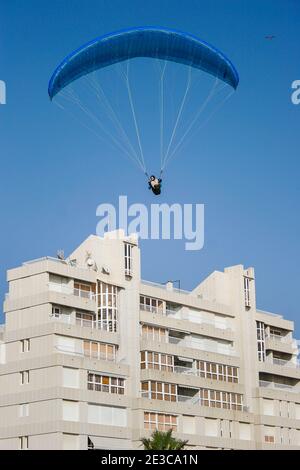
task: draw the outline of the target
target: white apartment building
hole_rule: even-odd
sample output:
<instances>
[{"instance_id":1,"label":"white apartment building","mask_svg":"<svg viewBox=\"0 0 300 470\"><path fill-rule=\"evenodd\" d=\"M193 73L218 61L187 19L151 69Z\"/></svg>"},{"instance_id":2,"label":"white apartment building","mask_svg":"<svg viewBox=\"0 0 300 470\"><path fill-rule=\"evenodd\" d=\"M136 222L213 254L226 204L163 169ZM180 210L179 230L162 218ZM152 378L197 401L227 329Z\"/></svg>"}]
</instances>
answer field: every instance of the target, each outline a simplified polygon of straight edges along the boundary
<instances>
[{"instance_id":1,"label":"white apartment building","mask_svg":"<svg viewBox=\"0 0 300 470\"><path fill-rule=\"evenodd\" d=\"M5 325L0 331L0 449L141 449L140 438L149 436L154 429L166 430L172 428L176 437L188 440L187 449L300 449L300 369L297 360L297 343L293 336L293 323L280 316L258 310L256 306L254 270L240 265L227 268L222 272L215 271L190 292L175 289L171 282L163 285L141 280L140 251L135 238L127 238L119 232L106 234L104 238L89 236L67 259L45 258L31 261L7 272L9 290L4 303Z\"/></svg>"}]
</instances>

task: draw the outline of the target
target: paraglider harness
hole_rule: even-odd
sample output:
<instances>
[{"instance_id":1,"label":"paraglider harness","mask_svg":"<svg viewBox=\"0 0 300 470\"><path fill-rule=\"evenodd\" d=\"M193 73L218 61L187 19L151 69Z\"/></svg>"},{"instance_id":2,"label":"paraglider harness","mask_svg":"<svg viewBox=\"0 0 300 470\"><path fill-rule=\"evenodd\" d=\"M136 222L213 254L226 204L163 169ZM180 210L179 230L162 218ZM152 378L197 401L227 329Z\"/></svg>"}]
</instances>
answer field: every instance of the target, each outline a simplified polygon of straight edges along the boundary
<instances>
[{"instance_id":1,"label":"paraglider harness","mask_svg":"<svg viewBox=\"0 0 300 470\"><path fill-rule=\"evenodd\" d=\"M160 178L158 179L153 175L152 174L148 180L148 186L152 191L155 195L160 195L161 193L161 187L162 179ZM156 184L152 184L156 179L157 181L157 183Z\"/></svg>"}]
</instances>

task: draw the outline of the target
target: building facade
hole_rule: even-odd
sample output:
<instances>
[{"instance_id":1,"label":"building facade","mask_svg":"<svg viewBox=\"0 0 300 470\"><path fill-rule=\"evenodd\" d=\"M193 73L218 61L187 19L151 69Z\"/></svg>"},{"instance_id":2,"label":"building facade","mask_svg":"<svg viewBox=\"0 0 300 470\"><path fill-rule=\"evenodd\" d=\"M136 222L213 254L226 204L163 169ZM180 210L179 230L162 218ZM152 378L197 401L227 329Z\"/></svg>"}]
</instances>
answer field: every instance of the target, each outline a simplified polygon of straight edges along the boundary
<instances>
[{"instance_id":1,"label":"building facade","mask_svg":"<svg viewBox=\"0 0 300 470\"><path fill-rule=\"evenodd\" d=\"M47 258L31 261L7 272L9 290L4 303L5 325L0 331L0 449L141 449L140 438L149 436L154 429L166 430L172 428L176 437L188 440L187 449L300 449L300 370L297 358L297 343L293 336L293 323L280 316L258 310L256 306L254 269L238 265L213 273L189 293L175 288L171 282L161 285L141 280L140 251L135 238L126 238L120 233L107 233L104 238L90 236L66 259Z\"/></svg>"}]
</instances>

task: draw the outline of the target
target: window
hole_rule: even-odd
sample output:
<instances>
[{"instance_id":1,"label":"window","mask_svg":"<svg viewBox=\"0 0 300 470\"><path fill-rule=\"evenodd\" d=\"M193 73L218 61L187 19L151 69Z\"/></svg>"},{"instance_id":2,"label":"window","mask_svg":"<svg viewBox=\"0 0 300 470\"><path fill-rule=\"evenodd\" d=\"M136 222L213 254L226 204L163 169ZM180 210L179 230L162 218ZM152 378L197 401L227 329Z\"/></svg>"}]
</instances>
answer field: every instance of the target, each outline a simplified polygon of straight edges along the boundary
<instances>
[{"instance_id":1,"label":"window","mask_svg":"<svg viewBox=\"0 0 300 470\"><path fill-rule=\"evenodd\" d=\"M83 327L86 327L93 328L95 324L95 315L92 313L76 312L76 325Z\"/></svg>"},{"instance_id":2,"label":"window","mask_svg":"<svg viewBox=\"0 0 300 470\"><path fill-rule=\"evenodd\" d=\"M122 378L103 375L91 373L88 373L88 390L96 391L105 392L113 394L117 394L124 395L125 387L125 379Z\"/></svg>"},{"instance_id":3,"label":"window","mask_svg":"<svg viewBox=\"0 0 300 470\"><path fill-rule=\"evenodd\" d=\"M176 415L172 415L159 413L148 412L144 412L144 428L146 429L153 430L157 429L160 431L165 431L169 429L171 429L175 431L177 431L177 417Z\"/></svg>"},{"instance_id":4,"label":"window","mask_svg":"<svg viewBox=\"0 0 300 470\"><path fill-rule=\"evenodd\" d=\"M29 403L24 403L26 404L20 404L19 407L19 417L25 417L29 416Z\"/></svg>"},{"instance_id":5,"label":"window","mask_svg":"<svg viewBox=\"0 0 300 470\"><path fill-rule=\"evenodd\" d=\"M132 254L133 247L131 244L127 243L125 243L124 246L125 264L125 276L132 276L133 261Z\"/></svg>"},{"instance_id":6,"label":"window","mask_svg":"<svg viewBox=\"0 0 300 470\"><path fill-rule=\"evenodd\" d=\"M182 415L182 432L188 434L195 434L196 432L195 417L193 416L186 415Z\"/></svg>"},{"instance_id":7,"label":"window","mask_svg":"<svg viewBox=\"0 0 300 470\"><path fill-rule=\"evenodd\" d=\"M93 424L107 425L114 426L127 427L127 412L126 408L110 406L92 404L88 404L88 423Z\"/></svg>"},{"instance_id":8,"label":"window","mask_svg":"<svg viewBox=\"0 0 300 470\"><path fill-rule=\"evenodd\" d=\"M147 397L145 398L177 402L177 387L175 384L171 384L159 382L151 381L146 381L141 383L142 397Z\"/></svg>"},{"instance_id":9,"label":"window","mask_svg":"<svg viewBox=\"0 0 300 470\"><path fill-rule=\"evenodd\" d=\"M20 374L21 385L25 385L29 383L29 370L25 370L27 371L21 371Z\"/></svg>"},{"instance_id":10,"label":"window","mask_svg":"<svg viewBox=\"0 0 300 470\"><path fill-rule=\"evenodd\" d=\"M108 331L115 332L117 331L118 313L118 289L116 286L108 284L102 282L98 282L98 290L97 301L98 315L97 328Z\"/></svg>"},{"instance_id":11,"label":"window","mask_svg":"<svg viewBox=\"0 0 300 470\"><path fill-rule=\"evenodd\" d=\"M244 276L244 290L245 306L246 308L250 308L251 307L250 298L250 278Z\"/></svg>"},{"instance_id":12,"label":"window","mask_svg":"<svg viewBox=\"0 0 300 470\"><path fill-rule=\"evenodd\" d=\"M274 408L274 400L270 399L267 399L263 398L263 414L266 415L273 416L275 415ZM281 403L280 401L279 403Z\"/></svg>"},{"instance_id":13,"label":"window","mask_svg":"<svg viewBox=\"0 0 300 470\"><path fill-rule=\"evenodd\" d=\"M114 345L98 342L84 340L84 356L101 360L114 361L116 360L116 346Z\"/></svg>"},{"instance_id":14,"label":"window","mask_svg":"<svg viewBox=\"0 0 300 470\"><path fill-rule=\"evenodd\" d=\"M147 311L153 313L158 313L162 314L163 312L163 301L155 298L140 296L140 309L144 311Z\"/></svg>"},{"instance_id":15,"label":"window","mask_svg":"<svg viewBox=\"0 0 300 470\"><path fill-rule=\"evenodd\" d=\"M28 443L28 436L21 436L23 437L19 437L19 449L22 450L27 450L29 448Z\"/></svg>"},{"instance_id":16,"label":"window","mask_svg":"<svg viewBox=\"0 0 300 470\"><path fill-rule=\"evenodd\" d=\"M204 424L205 422L205 435L208 436L213 437L217 437L219 434L219 429L218 420L214 418L203 418L205 419Z\"/></svg>"},{"instance_id":17,"label":"window","mask_svg":"<svg viewBox=\"0 0 300 470\"><path fill-rule=\"evenodd\" d=\"M275 443L275 427L269 426L264 426L264 441L267 443Z\"/></svg>"},{"instance_id":18,"label":"window","mask_svg":"<svg viewBox=\"0 0 300 470\"><path fill-rule=\"evenodd\" d=\"M257 321L256 323L257 327L257 341L258 357L258 361L262 362L265 361L266 352L265 351L265 324L262 322Z\"/></svg>"},{"instance_id":19,"label":"window","mask_svg":"<svg viewBox=\"0 0 300 470\"><path fill-rule=\"evenodd\" d=\"M29 352L30 350L30 339L24 339L20 341L21 345L21 351L22 353Z\"/></svg>"},{"instance_id":20,"label":"window","mask_svg":"<svg viewBox=\"0 0 300 470\"><path fill-rule=\"evenodd\" d=\"M63 400L63 420L70 421L79 421L79 402L66 400Z\"/></svg>"},{"instance_id":21,"label":"window","mask_svg":"<svg viewBox=\"0 0 300 470\"><path fill-rule=\"evenodd\" d=\"M205 406L219 408L235 410L243 410L243 399L242 395L236 393L220 391L213 390L207 389L200 389L201 406Z\"/></svg>"},{"instance_id":22,"label":"window","mask_svg":"<svg viewBox=\"0 0 300 470\"><path fill-rule=\"evenodd\" d=\"M74 368L64 367L63 368L63 386L65 387L74 388L78 388L79 386L79 370Z\"/></svg>"},{"instance_id":23,"label":"window","mask_svg":"<svg viewBox=\"0 0 300 470\"><path fill-rule=\"evenodd\" d=\"M238 383L239 379L238 374L238 368L234 366L219 364L203 361L197 361L197 368L199 372L200 377L212 379L221 381L225 381L234 383Z\"/></svg>"},{"instance_id":24,"label":"window","mask_svg":"<svg viewBox=\"0 0 300 470\"><path fill-rule=\"evenodd\" d=\"M251 425L248 423L239 422L239 439L244 440L251 440Z\"/></svg>"},{"instance_id":25,"label":"window","mask_svg":"<svg viewBox=\"0 0 300 470\"><path fill-rule=\"evenodd\" d=\"M165 328L155 327L150 325L144 324L142 326L142 337L147 339L148 340L156 341L161 342L167 342L167 331Z\"/></svg>"},{"instance_id":26,"label":"window","mask_svg":"<svg viewBox=\"0 0 300 470\"><path fill-rule=\"evenodd\" d=\"M57 350L67 354L77 354L81 355L82 353L81 348L76 347L77 345L77 341L75 338L66 336L56 335L55 340L56 346L55 346Z\"/></svg>"},{"instance_id":27,"label":"window","mask_svg":"<svg viewBox=\"0 0 300 470\"><path fill-rule=\"evenodd\" d=\"M174 372L174 356L161 353L145 351L141 351L141 369L153 369Z\"/></svg>"},{"instance_id":28,"label":"window","mask_svg":"<svg viewBox=\"0 0 300 470\"><path fill-rule=\"evenodd\" d=\"M277 340L281 340L282 336L283 336L282 331L274 328L270 328L270 338L273 339Z\"/></svg>"},{"instance_id":29,"label":"window","mask_svg":"<svg viewBox=\"0 0 300 470\"><path fill-rule=\"evenodd\" d=\"M74 295L77 296L90 299L91 298L94 296L96 287L95 288L95 284L92 284L84 283L80 281L74 281Z\"/></svg>"},{"instance_id":30,"label":"window","mask_svg":"<svg viewBox=\"0 0 300 470\"><path fill-rule=\"evenodd\" d=\"M60 318L61 316L61 308L56 306L52 306L52 316L56 318Z\"/></svg>"}]
</instances>

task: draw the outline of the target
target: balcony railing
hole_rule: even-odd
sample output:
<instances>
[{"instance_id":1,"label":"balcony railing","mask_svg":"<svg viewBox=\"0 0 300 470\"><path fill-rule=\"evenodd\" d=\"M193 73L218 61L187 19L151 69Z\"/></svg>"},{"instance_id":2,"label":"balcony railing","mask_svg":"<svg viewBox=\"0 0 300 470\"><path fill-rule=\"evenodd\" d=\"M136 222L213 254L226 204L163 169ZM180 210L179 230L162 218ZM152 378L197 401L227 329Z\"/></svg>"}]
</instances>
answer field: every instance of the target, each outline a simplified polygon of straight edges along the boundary
<instances>
[{"instance_id":1,"label":"balcony railing","mask_svg":"<svg viewBox=\"0 0 300 470\"><path fill-rule=\"evenodd\" d=\"M66 354L75 355L77 356L89 358L91 359L104 360L112 362L115 362L116 358L115 354L111 354L107 353L107 354L99 352L100 353L92 352L88 352L78 348L70 347L66 346L56 345L55 348L57 351Z\"/></svg>"},{"instance_id":2,"label":"balcony railing","mask_svg":"<svg viewBox=\"0 0 300 470\"><path fill-rule=\"evenodd\" d=\"M118 329L118 321L116 320L90 320L78 318L76 318L76 325L82 327L107 331L112 332L116 332Z\"/></svg>"},{"instance_id":3,"label":"balcony railing","mask_svg":"<svg viewBox=\"0 0 300 470\"><path fill-rule=\"evenodd\" d=\"M181 347L196 349L203 351L211 352L224 355L236 356L236 351L230 348L222 347L222 345L216 345L215 347L210 344L206 344L204 339L203 342L191 339L192 338L179 338L171 336L164 335L160 338L158 337L154 338L151 334L142 334L142 338L145 339L166 343L175 344Z\"/></svg>"},{"instance_id":4,"label":"balcony railing","mask_svg":"<svg viewBox=\"0 0 300 470\"><path fill-rule=\"evenodd\" d=\"M75 295L75 296L87 299L95 300L95 294L92 292L70 287L71 286L56 283L54 282L50 282L48 283L49 289L51 291L69 295Z\"/></svg>"},{"instance_id":5,"label":"balcony railing","mask_svg":"<svg viewBox=\"0 0 300 470\"><path fill-rule=\"evenodd\" d=\"M188 375L193 375L198 376L200 371L196 369L191 367L181 366L175 365L174 368L174 372L177 373Z\"/></svg>"},{"instance_id":6,"label":"balcony railing","mask_svg":"<svg viewBox=\"0 0 300 470\"><path fill-rule=\"evenodd\" d=\"M69 347L65 345L56 345L55 348L58 352L63 352L61 353L67 354L79 356L83 356L84 355L82 350L75 347Z\"/></svg>"},{"instance_id":7,"label":"balcony railing","mask_svg":"<svg viewBox=\"0 0 300 470\"><path fill-rule=\"evenodd\" d=\"M172 395L170 396L170 400L161 400L159 401L179 402L183 403L196 404L194 405L200 404L201 406L201 398L198 396L190 397L192 396L176 395ZM153 399L152 396L152 392L150 391L146 391L148 392L141 392L141 394L142 398ZM171 399L172 396L173 399Z\"/></svg>"},{"instance_id":8,"label":"balcony railing","mask_svg":"<svg viewBox=\"0 0 300 470\"><path fill-rule=\"evenodd\" d=\"M76 296L87 299L95 300L96 298L95 294L91 291L87 291L76 288L73 289L73 294Z\"/></svg>"},{"instance_id":9,"label":"balcony railing","mask_svg":"<svg viewBox=\"0 0 300 470\"><path fill-rule=\"evenodd\" d=\"M270 335L266 335L266 339L268 339L281 342L284 343L292 343L292 339L288 336L282 336L274 334L268 334Z\"/></svg>"},{"instance_id":10,"label":"balcony railing","mask_svg":"<svg viewBox=\"0 0 300 470\"><path fill-rule=\"evenodd\" d=\"M144 285L145 285L162 289L166 290L171 290L171 291L187 295L191 295L195 296L195 294L193 294L193 292L180 289L172 287L171 289L167 288L167 284L162 284L144 280L143 280L140 282Z\"/></svg>"},{"instance_id":11,"label":"balcony railing","mask_svg":"<svg viewBox=\"0 0 300 470\"><path fill-rule=\"evenodd\" d=\"M204 401L201 397L197 395L193 396L177 395L170 396L168 396L168 400L164 399L166 400L157 399L160 401L166 401L171 402L184 403L201 406L205 406ZM146 398L152 400L152 395L151 391L147 391L145 392L141 392L141 396L142 398ZM241 410L244 412L249 412L250 410L249 406L243 405L241 405ZM174 398L172 401L171 397L175 397L175 401Z\"/></svg>"},{"instance_id":12,"label":"balcony railing","mask_svg":"<svg viewBox=\"0 0 300 470\"><path fill-rule=\"evenodd\" d=\"M145 311L152 313L158 314L163 314L162 308L159 308L155 306L146 305L144 304L140 304L140 310Z\"/></svg>"},{"instance_id":13,"label":"balcony railing","mask_svg":"<svg viewBox=\"0 0 300 470\"><path fill-rule=\"evenodd\" d=\"M87 319L79 318L76 317L76 325L81 327L85 327L93 329L97 329L97 324L96 320Z\"/></svg>"},{"instance_id":14,"label":"balcony railing","mask_svg":"<svg viewBox=\"0 0 300 470\"><path fill-rule=\"evenodd\" d=\"M264 388L277 389L286 390L290 392L296 393L300 393L300 389L288 384L284 384L266 381L260 380L259 382L259 386Z\"/></svg>"},{"instance_id":15,"label":"balcony railing","mask_svg":"<svg viewBox=\"0 0 300 470\"><path fill-rule=\"evenodd\" d=\"M283 367L294 368L300 368L300 364L299 361L295 362L285 360L278 358L273 358L273 360L271 361L266 361L274 365L278 365Z\"/></svg>"},{"instance_id":16,"label":"balcony railing","mask_svg":"<svg viewBox=\"0 0 300 470\"><path fill-rule=\"evenodd\" d=\"M190 317L188 313L183 313L180 308L178 310L167 308L164 311L162 307L151 306L140 304L140 310L167 316L167 317L179 319L203 325L209 325L219 329L226 330L233 330L224 322L212 319L207 319L200 317L194 316Z\"/></svg>"}]
</instances>

